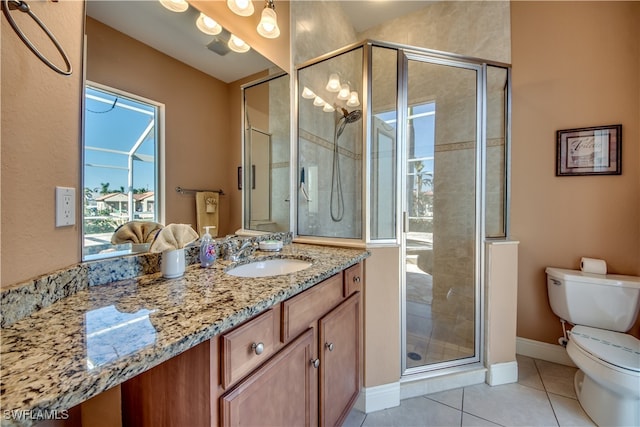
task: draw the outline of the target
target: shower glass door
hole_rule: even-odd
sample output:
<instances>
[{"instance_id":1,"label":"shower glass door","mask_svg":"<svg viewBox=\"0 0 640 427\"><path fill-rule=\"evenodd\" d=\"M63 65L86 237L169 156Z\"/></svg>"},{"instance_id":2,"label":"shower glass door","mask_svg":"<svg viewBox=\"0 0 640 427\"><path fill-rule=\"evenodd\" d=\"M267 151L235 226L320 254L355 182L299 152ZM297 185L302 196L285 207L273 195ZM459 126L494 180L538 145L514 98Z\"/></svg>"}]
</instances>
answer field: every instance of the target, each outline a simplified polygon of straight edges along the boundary
<instances>
[{"instance_id":1,"label":"shower glass door","mask_svg":"<svg viewBox=\"0 0 640 427\"><path fill-rule=\"evenodd\" d=\"M480 66L430 59L411 55L406 59L405 76L406 104L403 178L405 182L403 199L404 221L403 246L404 253L403 316L404 349L403 370L405 374L442 368L479 361L479 290L478 273L479 207L477 190L480 186L478 170L480 131L478 95Z\"/></svg>"}]
</instances>

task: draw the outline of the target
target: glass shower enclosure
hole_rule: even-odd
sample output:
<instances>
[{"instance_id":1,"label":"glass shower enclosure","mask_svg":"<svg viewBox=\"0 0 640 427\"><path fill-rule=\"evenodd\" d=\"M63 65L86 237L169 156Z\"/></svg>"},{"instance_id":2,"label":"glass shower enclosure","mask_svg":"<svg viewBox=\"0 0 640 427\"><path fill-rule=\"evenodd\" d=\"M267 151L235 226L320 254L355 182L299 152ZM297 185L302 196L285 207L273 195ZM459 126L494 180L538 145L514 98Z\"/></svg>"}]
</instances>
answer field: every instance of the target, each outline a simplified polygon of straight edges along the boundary
<instances>
[{"instance_id":1,"label":"glass shower enclosure","mask_svg":"<svg viewBox=\"0 0 640 427\"><path fill-rule=\"evenodd\" d=\"M509 65L377 41L365 41L304 64L297 69L298 142L297 147L297 235L309 238L350 239L368 247L400 246L402 326L402 369L404 375L453 367L482 361L482 330L484 241L491 238L503 238L507 236L508 170Z\"/></svg>"}]
</instances>

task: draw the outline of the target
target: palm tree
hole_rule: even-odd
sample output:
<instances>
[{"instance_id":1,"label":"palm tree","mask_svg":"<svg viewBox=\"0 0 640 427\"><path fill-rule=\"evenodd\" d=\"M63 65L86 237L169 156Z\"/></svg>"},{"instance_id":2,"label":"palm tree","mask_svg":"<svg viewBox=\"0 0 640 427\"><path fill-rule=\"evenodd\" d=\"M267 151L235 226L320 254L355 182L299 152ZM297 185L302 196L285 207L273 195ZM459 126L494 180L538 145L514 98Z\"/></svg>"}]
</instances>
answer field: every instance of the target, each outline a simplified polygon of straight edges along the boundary
<instances>
[{"instance_id":1,"label":"palm tree","mask_svg":"<svg viewBox=\"0 0 640 427\"><path fill-rule=\"evenodd\" d=\"M104 183L100 183L101 186L100 193L102 195L110 194L111 192L110 188L110 183L108 182Z\"/></svg>"}]
</instances>

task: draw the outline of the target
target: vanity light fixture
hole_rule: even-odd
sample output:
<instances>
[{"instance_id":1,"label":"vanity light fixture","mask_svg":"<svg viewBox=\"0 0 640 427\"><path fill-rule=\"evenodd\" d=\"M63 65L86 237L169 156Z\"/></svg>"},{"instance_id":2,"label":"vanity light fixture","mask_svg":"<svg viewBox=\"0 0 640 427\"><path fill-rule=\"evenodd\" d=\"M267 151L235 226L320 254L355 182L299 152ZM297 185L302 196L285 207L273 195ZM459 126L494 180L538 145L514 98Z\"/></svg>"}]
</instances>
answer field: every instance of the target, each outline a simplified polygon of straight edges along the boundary
<instances>
[{"instance_id":1,"label":"vanity light fixture","mask_svg":"<svg viewBox=\"0 0 640 427\"><path fill-rule=\"evenodd\" d=\"M245 42L243 40L232 34L228 42L228 46L231 50L235 52L242 53L247 52L250 48L250 46Z\"/></svg>"},{"instance_id":2,"label":"vanity light fixture","mask_svg":"<svg viewBox=\"0 0 640 427\"><path fill-rule=\"evenodd\" d=\"M214 20L208 16L201 12L196 21L196 25L199 30L205 34L212 35L219 35L222 31L222 26Z\"/></svg>"},{"instance_id":3,"label":"vanity light fixture","mask_svg":"<svg viewBox=\"0 0 640 427\"><path fill-rule=\"evenodd\" d=\"M358 94L356 91L352 91L346 105L350 107L355 107L360 106L360 102L359 99Z\"/></svg>"},{"instance_id":4,"label":"vanity light fixture","mask_svg":"<svg viewBox=\"0 0 640 427\"><path fill-rule=\"evenodd\" d=\"M329 80L326 86L326 90L330 92L339 92L341 88L341 86L338 74L334 73L332 73L329 78Z\"/></svg>"},{"instance_id":5,"label":"vanity light fixture","mask_svg":"<svg viewBox=\"0 0 640 427\"><path fill-rule=\"evenodd\" d=\"M313 105L316 106L324 106L326 102L321 98L322 97L317 96L314 98Z\"/></svg>"},{"instance_id":6,"label":"vanity light fixture","mask_svg":"<svg viewBox=\"0 0 640 427\"><path fill-rule=\"evenodd\" d=\"M261 19L257 27L257 32L263 37L272 39L280 36L280 30L277 23L277 16L275 11L275 7L274 0L266 0L264 8L262 12Z\"/></svg>"},{"instance_id":7,"label":"vanity light fixture","mask_svg":"<svg viewBox=\"0 0 640 427\"><path fill-rule=\"evenodd\" d=\"M308 99L314 99L316 96L314 92L307 87L305 86L301 95L303 98Z\"/></svg>"},{"instance_id":8,"label":"vanity light fixture","mask_svg":"<svg viewBox=\"0 0 640 427\"><path fill-rule=\"evenodd\" d=\"M348 100L350 96L350 88L348 84L347 83L343 83L338 93L337 98L338 99L344 101Z\"/></svg>"},{"instance_id":9,"label":"vanity light fixture","mask_svg":"<svg viewBox=\"0 0 640 427\"><path fill-rule=\"evenodd\" d=\"M231 11L240 16L251 16L254 12L254 8L253 4L251 0L227 0L227 5Z\"/></svg>"},{"instance_id":10,"label":"vanity light fixture","mask_svg":"<svg viewBox=\"0 0 640 427\"><path fill-rule=\"evenodd\" d=\"M171 11L176 12L183 12L187 10L189 6L189 5L186 0L159 0L160 3L166 8Z\"/></svg>"}]
</instances>

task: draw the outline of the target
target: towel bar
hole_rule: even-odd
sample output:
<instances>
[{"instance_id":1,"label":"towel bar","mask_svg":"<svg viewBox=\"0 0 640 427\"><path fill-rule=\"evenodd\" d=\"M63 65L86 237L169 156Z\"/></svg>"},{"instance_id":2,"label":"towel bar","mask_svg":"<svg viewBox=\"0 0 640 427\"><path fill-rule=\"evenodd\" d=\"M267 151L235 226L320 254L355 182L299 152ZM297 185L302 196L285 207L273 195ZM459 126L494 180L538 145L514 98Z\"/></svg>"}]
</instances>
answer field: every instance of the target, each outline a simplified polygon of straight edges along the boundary
<instances>
[{"instance_id":1,"label":"towel bar","mask_svg":"<svg viewBox=\"0 0 640 427\"><path fill-rule=\"evenodd\" d=\"M189 189L185 189L179 186L175 188L176 192L183 194L191 193L204 192L213 192L221 194L219 195L223 195L225 194L223 190L222 189L216 190L205 190Z\"/></svg>"}]
</instances>

